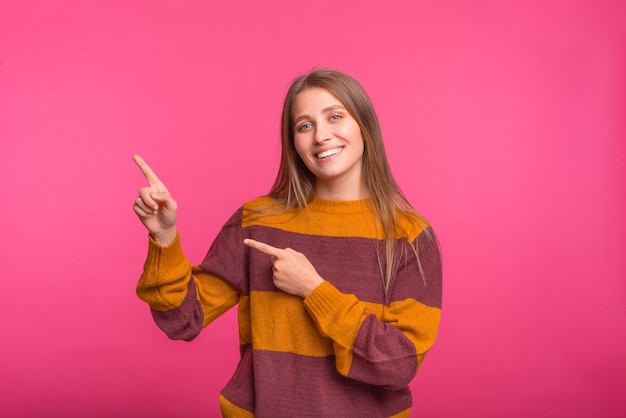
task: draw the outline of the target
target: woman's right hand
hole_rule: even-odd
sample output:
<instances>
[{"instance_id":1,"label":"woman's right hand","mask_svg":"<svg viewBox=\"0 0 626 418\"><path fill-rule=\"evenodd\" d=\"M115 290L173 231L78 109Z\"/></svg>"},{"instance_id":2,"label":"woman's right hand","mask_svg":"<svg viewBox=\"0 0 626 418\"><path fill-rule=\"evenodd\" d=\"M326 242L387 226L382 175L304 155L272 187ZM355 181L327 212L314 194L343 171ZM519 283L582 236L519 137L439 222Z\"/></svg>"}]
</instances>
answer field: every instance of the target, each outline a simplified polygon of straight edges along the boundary
<instances>
[{"instance_id":1,"label":"woman's right hand","mask_svg":"<svg viewBox=\"0 0 626 418\"><path fill-rule=\"evenodd\" d=\"M155 241L160 245L166 246L172 243L175 239L177 235L176 223L177 209L177 204L165 186L148 165L139 155L134 155L133 159L145 177L149 184L149 186L141 188L133 206L134 211Z\"/></svg>"}]
</instances>

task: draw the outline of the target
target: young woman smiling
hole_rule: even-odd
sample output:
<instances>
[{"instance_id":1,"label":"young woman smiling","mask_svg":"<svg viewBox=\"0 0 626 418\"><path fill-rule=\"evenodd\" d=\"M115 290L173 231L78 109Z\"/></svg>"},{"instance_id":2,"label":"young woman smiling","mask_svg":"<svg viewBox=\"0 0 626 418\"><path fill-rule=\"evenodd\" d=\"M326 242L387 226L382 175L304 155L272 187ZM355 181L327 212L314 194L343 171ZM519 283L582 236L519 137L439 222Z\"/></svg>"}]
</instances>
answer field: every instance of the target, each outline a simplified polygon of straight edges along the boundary
<instances>
[{"instance_id":1,"label":"young woman smiling","mask_svg":"<svg viewBox=\"0 0 626 418\"><path fill-rule=\"evenodd\" d=\"M408 417L413 404L409 384L435 340L441 315L441 256L432 228L410 205L391 175L377 118L369 98L359 83L344 73L331 70L316 70L293 81L285 99L282 117L282 156L277 178L268 195L244 204L222 228L202 263L192 266L183 254L176 226L177 204L161 180L139 155L133 158L150 184L140 190L133 209L150 234L147 260L137 288L138 296L149 304L156 323L173 339L193 340L211 321L238 303L241 362L219 397L224 417Z\"/></svg>"}]
</instances>

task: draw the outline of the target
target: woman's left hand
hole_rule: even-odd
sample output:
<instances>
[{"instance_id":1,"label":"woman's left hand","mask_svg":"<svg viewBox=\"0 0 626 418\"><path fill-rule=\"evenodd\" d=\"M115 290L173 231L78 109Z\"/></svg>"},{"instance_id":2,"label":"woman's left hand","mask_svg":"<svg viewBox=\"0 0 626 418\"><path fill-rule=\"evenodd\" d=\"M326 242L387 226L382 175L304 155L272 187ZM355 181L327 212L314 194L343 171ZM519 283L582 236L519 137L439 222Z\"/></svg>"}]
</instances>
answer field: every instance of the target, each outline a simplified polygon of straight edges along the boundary
<instances>
[{"instance_id":1,"label":"woman's left hand","mask_svg":"<svg viewBox=\"0 0 626 418\"><path fill-rule=\"evenodd\" d=\"M289 248L282 249L274 247L268 244L251 239L244 239L243 243L248 246L270 256L273 268L273 281L275 286L287 293L299 296L305 298L320 284L324 281L304 254Z\"/></svg>"}]
</instances>

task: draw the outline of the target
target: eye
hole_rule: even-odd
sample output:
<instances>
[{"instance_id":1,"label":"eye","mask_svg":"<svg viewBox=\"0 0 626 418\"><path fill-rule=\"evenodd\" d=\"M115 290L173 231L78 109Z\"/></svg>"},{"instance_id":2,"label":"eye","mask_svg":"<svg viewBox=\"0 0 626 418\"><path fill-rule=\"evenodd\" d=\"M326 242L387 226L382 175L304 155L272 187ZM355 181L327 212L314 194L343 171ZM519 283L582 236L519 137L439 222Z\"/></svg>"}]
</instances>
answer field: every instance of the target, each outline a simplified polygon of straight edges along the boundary
<instances>
[{"instance_id":1,"label":"eye","mask_svg":"<svg viewBox=\"0 0 626 418\"><path fill-rule=\"evenodd\" d=\"M342 118L342 116L338 114L335 114L330 117L330 120L334 120L332 121L338 120Z\"/></svg>"},{"instance_id":2,"label":"eye","mask_svg":"<svg viewBox=\"0 0 626 418\"><path fill-rule=\"evenodd\" d=\"M310 128L311 126L311 124L310 123L306 123L301 125L297 128L297 131L301 132L302 131Z\"/></svg>"}]
</instances>

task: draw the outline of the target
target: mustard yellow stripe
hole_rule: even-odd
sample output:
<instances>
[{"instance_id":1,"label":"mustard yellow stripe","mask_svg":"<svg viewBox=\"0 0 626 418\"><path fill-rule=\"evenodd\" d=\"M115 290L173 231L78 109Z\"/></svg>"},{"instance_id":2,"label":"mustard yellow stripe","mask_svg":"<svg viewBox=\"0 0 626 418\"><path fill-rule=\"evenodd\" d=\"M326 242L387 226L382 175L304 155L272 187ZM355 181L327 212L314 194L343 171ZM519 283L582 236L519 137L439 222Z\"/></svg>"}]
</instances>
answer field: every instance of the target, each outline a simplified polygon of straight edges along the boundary
<instances>
[{"instance_id":1,"label":"mustard yellow stripe","mask_svg":"<svg viewBox=\"0 0 626 418\"><path fill-rule=\"evenodd\" d=\"M436 338L441 316L441 309L423 304L411 298L391 303L385 315L384 322L393 322L395 326L400 329L415 346L420 364L424 355L432 346Z\"/></svg>"},{"instance_id":2,"label":"mustard yellow stripe","mask_svg":"<svg viewBox=\"0 0 626 418\"><path fill-rule=\"evenodd\" d=\"M272 292L252 291L250 297L250 315L256 319L251 327L254 345L254 349L287 352L311 356L327 356L333 353L331 340L320 335L315 324L304 308L301 298L282 292Z\"/></svg>"},{"instance_id":3,"label":"mustard yellow stripe","mask_svg":"<svg viewBox=\"0 0 626 418\"><path fill-rule=\"evenodd\" d=\"M239 294L237 290L224 280L216 276L204 271L197 266L193 266L193 275L196 281L196 297L200 302L202 306L204 314L204 318L203 325L206 326L237 303L239 299Z\"/></svg>"},{"instance_id":4,"label":"mustard yellow stripe","mask_svg":"<svg viewBox=\"0 0 626 418\"><path fill-rule=\"evenodd\" d=\"M377 235L375 220L373 216L364 214L349 215L353 218L348 220L348 217L338 216L330 217L322 213L303 210L298 212L292 211L280 214L272 214L259 217L253 215L249 217L245 217L242 226L247 227L255 225L269 227L282 230L288 232L311 235L315 235L335 237L348 237L377 238L382 239L382 230L379 226ZM360 217L359 221L355 221L355 217Z\"/></svg>"},{"instance_id":5,"label":"mustard yellow stripe","mask_svg":"<svg viewBox=\"0 0 626 418\"><path fill-rule=\"evenodd\" d=\"M254 348L263 350L287 352L303 355L322 357L334 354L332 340L321 335L316 325L304 308L301 298L281 292L274 292L252 291L250 297L250 316L257 319L251 326ZM373 303L366 303L368 312L375 313L379 316L383 306ZM349 369L349 363L347 366L346 374Z\"/></svg>"},{"instance_id":6,"label":"mustard yellow stripe","mask_svg":"<svg viewBox=\"0 0 626 418\"><path fill-rule=\"evenodd\" d=\"M241 345L253 343L255 349L295 353L296 354L321 357L335 354L332 340L321 335L316 325L304 308L301 298L281 292L252 291L250 296L242 296L239 301L239 332ZM430 307L412 299L394 302L385 310L381 304L365 302L367 314L374 314L379 320L393 324L402 331L415 346L419 364L436 339L441 313L439 308ZM345 347L350 358L338 365L340 372L348 373L351 363L351 347ZM250 320L251 316L258 318L253 325ZM414 326L417 317L420 323L419 327Z\"/></svg>"},{"instance_id":7,"label":"mustard yellow stripe","mask_svg":"<svg viewBox=\"0 0 626 418\"><path fill-rule=\"evenodd\" d=\"M150 305L151 309L158 311L167 311L179 307L187 294L190 271L190 265L183 253L178 234L175 240L171 245L166 247L158 245L150 236L148 254L144 267L144 271L137 285L136 291L138 296Z\"/></svg>"},{"instance_id":8,"label":"mustard yellow stripe","mask_svg":"<svg viewBox=\"0 0 626 418\"><path fill-rule=\"evenodd\" d=\"M370 209L365 207L360 211L351 211L344 213L334 213L332 217L320 210L314 205L308 210L292 210L286 211L276 206L273 200L268 198L261 198L247 204L245 208L242 223L242 227L263 226L301 234L335 237L354 237L384 239L384 237L381 224ZM398 215L398 238L404 237L411 241L416 238L419 233L428 226L424 220L416 216L403 214Z\"/></svg>"}]
</instances>

